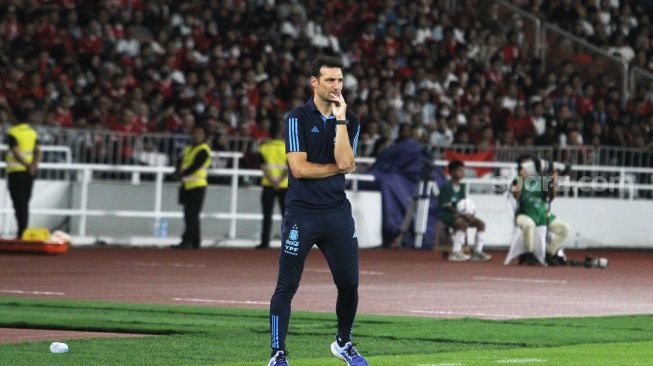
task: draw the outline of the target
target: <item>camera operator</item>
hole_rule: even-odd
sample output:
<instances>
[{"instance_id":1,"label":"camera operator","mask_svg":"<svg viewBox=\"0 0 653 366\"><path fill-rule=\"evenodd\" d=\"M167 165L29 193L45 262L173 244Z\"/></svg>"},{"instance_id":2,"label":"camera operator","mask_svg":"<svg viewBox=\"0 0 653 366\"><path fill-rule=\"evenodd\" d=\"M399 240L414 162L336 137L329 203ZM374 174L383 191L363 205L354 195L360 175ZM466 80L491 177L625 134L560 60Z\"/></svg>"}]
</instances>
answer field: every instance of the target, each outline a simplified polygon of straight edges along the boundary
<instances>
[{"instance_id":1,"label":"camera operator","mask_svg":"<svg viewBox=\"0 0 653 366\"><path fill-rule=\"evenodd\" d=\"M534 235L536 226L548 226L548 232L553 234L550 242L547 246L546 263L553 266L566 264L566 259L558 253L570 231L569 225L549 212L550 204L556 194L556 183L561 173L567 171L568 167L561 163L542 160L535 160L528 156L523 156L518 159L518 176L513 183L512 193L517 202L516 219L516 224L523 232L523 244L528 253L520 256L520 263L533 264L538 263L533 254L534 246Z\"/></svg>"}]
</instances>

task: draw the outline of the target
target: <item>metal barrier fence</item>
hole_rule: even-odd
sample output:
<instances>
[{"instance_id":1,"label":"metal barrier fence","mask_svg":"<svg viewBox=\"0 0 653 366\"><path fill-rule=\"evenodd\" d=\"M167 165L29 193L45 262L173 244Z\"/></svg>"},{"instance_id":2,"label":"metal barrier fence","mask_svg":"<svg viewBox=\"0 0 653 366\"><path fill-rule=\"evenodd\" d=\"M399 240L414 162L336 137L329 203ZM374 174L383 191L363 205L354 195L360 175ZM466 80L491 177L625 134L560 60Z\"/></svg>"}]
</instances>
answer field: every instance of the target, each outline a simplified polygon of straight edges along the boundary
<instances>
[{"instance_id":1,"label":"metal barrier fence","mask_svg":"<svg viewBox=\"0 0 653 366\"><path fill-rule=\"evenodd\" d=\"M39 209L30 210L31 214L40 215L63 216L78 216L80 220L77 235L83 237L87 235L86 229L88 217L111 217L140 218L152 218L157 222L163 218L176 218L181 217L181 213L177 211L162 211L162 195L165 176L174 172L173 167L159 166L118 165L96 164L62 163L44 163L40 165L41 170L69 173L71 178L81 183L79 207L75 208ZM93 210L88 208L89 196L89 186L95 176L107 173L116 173L139 177L143 175L154 175L155 191L152 209L135 210ZM257 178L262 176L261 170L243 169L239 167L239 160L243 158L243 153L217 153L217 158L233 160L233 166L228 169L208 169L209 177L227 177L230 181L230 200L228 212L204 213L203 217L230 220L229 239L236 238L237 220L260 220L262 216L258 213L241 213L237 212L238 202L238 190L241 177L248 177ZM358 174L347 174L345 180L354 182L361 181L375 181L373 176ZM0 207L0 213L7 215L14 211L9 207ZM132 177L132 183L139 184L140 180ZM5 163L0 161L0 169L4 169ZM353 184L353 189L357 191L357 184Z\"/></svg>"},{"instance_id":2,"label":"metal barrier fence","mask_svg":"<svg viewBox=\"0 0 653 366\"><path fill-rule=\"evenodd\" d=\"M488 150L494 152L494 161L503 162L513 162L517 160L519 156L527 154L540 159L549 159L571 164L586 165L595 165L635 167L653 167L653 150L636 148L611 146L591 147L586 146L576 147L530 146L518 146L512 147L500 146L489 149L479 149L473 145L452 145L446 148L432 148L431 151L435 159L444 159L445 152L449 150L461 153L470 154Z\"/></svg>"},{"instance_id":3,"label":"metal barrier fence","mask_svg":"<svg viewBox=\"0 0 653 366\"><path fill-rule=\"evenodd\" d=\"M153 133L135 134L113 131L35 126L42 146L64 146L69 149L73 161L82 163L103 164L128 165L165 166L174 164L184 148L190 141L189 137L182 134L160 133ZM258 149L258 141L249 137L225 136L226 151L247 153ZM0 132L5 135L9 126L1 125Z\"/></svg>"},{"instance_id":4,"label":"metal barrier fence","mask_svg":"<svg viewBox=\"0 0 653 366\"><path fill-rule=\"evenodd\" d=\"M42 162L51 163L65 163L69 164L72 163L72 153L70 148L66 146L42 146L41 148L43 156L42 157ZM48 179L52 180L57 179L67 179L67 173L59 171L40 171L36 174L38 179ZM0 156L4 162L5 154L8 154L9 147L4 144L0 144Z\"/></svg>"},{"instance_id":5,"label":"metal barrier fence","mask_svg":"<svg viewBox=\"0 0 653 366\"><path fill-rule=\"evenodd\" d=\"M70 203L70 207L60 208L33 208L30 214L66 217L79 217L79 226L76 234L82 237L87 237L87 218L93 217L152 218L156 223L165 218L179 218L182 214L178 211L162 211L163 186L166 175L173 172L173 167L121 165L61 163L43 163L41 169L69 173L69 177L81 183L80 196L77 207ZM653 198L653 184L635 182L636 175L653 176L653 168L635 168L585 165L574 165L570 168L574 174L561 182L564 197L585 197L592 196L615 199L643 200ZM123 210L89 209L89 187L96 175L110 172L135 176L154 175L154 198L151 207L138 210ZM230 203L224 212L206 212L203 217L230 221L228 238L235 239L238 220L261 220L261 212L238 212L238 193L241 177L259 178L262 174L260 170L242 169L238 161L244 156L240 153L218 153L218 158L233 160L233 167L226 169L209 169L209 175L213 177L227 177L230 181ZM470 167L484 167L493 169L496 173L493 177L465 178L468 188L472 192L482 194L504 194L516 173L516 164L512 162L480 162L470 161L465 164ZM352 182L352 190L357 190L357 181L374 181L374 176L363 174L347 174L346 179ZM359 166L372 164L376 159L371 158L358 158L357 162ZM586 172L595 172L600 179L584 179ZM0 213L7 215L12 214L12 208L5 206L0 208ZM449 162L443 160L435 160L434 165L443 166ZM140 180L134 180L134 184L139 184ZM0 168L5 167L2 161Z\"/></svg>"},{"instance_id":6,"label":"metal barrier fence","mask_svg":"<svg viewBox=\"0 0 653 366\"><path fill-rule=\"evenodd\" d=\"M72 145L41 145L44 152L44 162L73 162L118 165L169 166L174 164L183 148L189 141L188 137L171 134L149 134L137 136L105 131L93 131L61 129L47 129L48 137L45 142L67 141ZM494 161L516 161L519 156L526 154L539 158L566 162L572 164L586 164L637 167L653 167L653 150L636 148L611 146L591 147L586 146L561 148L550 146L498 146L490 149L494 154ZM233 138L232 142L235 148L232 152L239 152L244 156L241 165L247 168L258 168L258 162L251 158L258 149L258 141L248 138ZM455 144L448 147L431 147L431 152L435 159L444 159L446 150L469 154L489 150L481 149L473 145ZM89 151L83 147L91 145L90 141L98 141L96 150L104 150L110 153L101 155L85 154ZM234 161L217 157L213 162L213 168L229 168ZM119 149L125 150L123 146L131 146L126 150L129 154L121 156L115 153ZM56 179L57 177L41 173L40 179ZM103 174L106 178L123 176L126 174ZM7 150L6 145L0 145L0 153ZM123 140L122 144L117 142Z\"/></svg>"},{"instance_id":7,"label":"metal barrier fence","mask_svg":"<svg viewBox=\"0 0 653 366\"><path fill-rule=\"evenodd\" d=\"M561 196L574 197L595 197L629 199L643 199L648 200L653 199L653 167L636 167L600 166L581 164L570 164L570 174L562 179L560 183L562 189ZM488 176L480 177L467 177L463 180L468 183L467 189L477 193L489 193L505 192L517 174L515 162L473 161L466 161L465 165L469 168L491 168L493 173ZM374 164L376 158L356 158L358 171L365 172ZM434 164L443 168L448 164L447 160L435 159Z\"/></svg>"}]
</instances>

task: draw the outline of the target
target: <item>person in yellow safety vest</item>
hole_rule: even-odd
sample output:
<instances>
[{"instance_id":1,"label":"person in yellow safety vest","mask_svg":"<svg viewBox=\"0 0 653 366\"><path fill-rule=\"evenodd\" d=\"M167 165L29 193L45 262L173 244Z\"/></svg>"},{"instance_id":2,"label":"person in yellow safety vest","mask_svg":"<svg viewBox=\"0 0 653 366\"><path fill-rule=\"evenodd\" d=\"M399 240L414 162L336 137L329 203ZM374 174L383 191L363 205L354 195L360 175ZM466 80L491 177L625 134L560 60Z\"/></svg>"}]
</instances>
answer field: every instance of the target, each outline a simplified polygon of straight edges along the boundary
<instances>
[{"instance_id":1,"label":"person in yellow safety vest","mask_svg":"<svg viewBox=\"0 0 653 366\"><path fill-rule=\"evenodd\" d=\"M6 143L10 147L5 157L8 186L14 209L17 223L17 239L21 239L23 233L28 226L29 216L29 202L31 197L34 180L42 155L36 131L26 123L18 122L8 129Z\"/></svg>"},{"instance_id":2,"label":"person in yellow safety vest","mask_svg":"<svg viewBox=\"0 0 653 366\"><path fill-rule=\"evenodd\" d=\"M176 175L180 179L181 183L179 194L179 203L184 206L184 215L185 229L181 239L181 243L174 248L191 249L199 249L201 244L201 237L200 216L206 192L206 188L208 184L207 177L207 170L211 164L211 150L209 146L206 142L207 138L207 134L205 128L201 125L195 125L191 131L192 145L184 147L182 158L178 161Z\"/></svg>"},{"instance_id":3,"label":"person in yellow safety vest","mask_svg":"<svg viewBox=\"0 0 653 366\"><path fill-rule=\"evenodd\" d=\"M277 123L273 123L270 128L270 139L266 140L259 148L261 165L263 176L261 183L263 187L261 198L263 217L261 236L261 243L255 248L260 249L269 248L270 236L270 232L274 207L274 201L277 197L282 217L285 212L285 198L288 187L288 170L285 144L282 131Z\"/></svg>"}]
</instances>

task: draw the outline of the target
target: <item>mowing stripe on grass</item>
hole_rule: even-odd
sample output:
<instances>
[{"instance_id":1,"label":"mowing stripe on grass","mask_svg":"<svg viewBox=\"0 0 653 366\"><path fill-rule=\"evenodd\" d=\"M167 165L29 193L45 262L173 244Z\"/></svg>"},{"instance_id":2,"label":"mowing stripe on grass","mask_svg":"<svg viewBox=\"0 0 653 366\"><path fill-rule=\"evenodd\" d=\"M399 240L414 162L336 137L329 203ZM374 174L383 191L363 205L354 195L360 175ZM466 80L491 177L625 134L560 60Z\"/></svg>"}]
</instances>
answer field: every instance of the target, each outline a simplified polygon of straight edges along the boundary
<instances>
[{"instance_id":1,"label":"mowing stripe on grass","mask_svg":"<svg viewBox=\"0 0 653 366\"><path fill-rule=\"evenodd\" d=\"M190 302L205 303L231 304L259 305L269 305L269 302L264 301L242 300L219 300L209 299L187 298L173 298L174 301Z\"/></svg>"},{"instance_id":2,"label":"mowing stripe on grass","mask_svg":"<svg viewBox=\"0 0 653 366\"><path fill-rule=\"evenodd\" d=\"M492 318L511 319L516 319L521 318L521 316L504 314L476 313L478 312L458 312L448 311L426 310L409 310L408 313L422 314L445 315L461 316L470 317Z\"/></svg>"},{"instance_id":3,"label":"mowing stripe on grass","mask_svg":"<svg viewBox=\"0 0 653 366\"><path fill-rule=\"evenodd\" d=\"M495 361L496 363L505 364L516 364L535 363L540 363L545 362L547 361L543 359L533 358L518 358L514 359L504 359Z\"/></svg>"}]
</instances>

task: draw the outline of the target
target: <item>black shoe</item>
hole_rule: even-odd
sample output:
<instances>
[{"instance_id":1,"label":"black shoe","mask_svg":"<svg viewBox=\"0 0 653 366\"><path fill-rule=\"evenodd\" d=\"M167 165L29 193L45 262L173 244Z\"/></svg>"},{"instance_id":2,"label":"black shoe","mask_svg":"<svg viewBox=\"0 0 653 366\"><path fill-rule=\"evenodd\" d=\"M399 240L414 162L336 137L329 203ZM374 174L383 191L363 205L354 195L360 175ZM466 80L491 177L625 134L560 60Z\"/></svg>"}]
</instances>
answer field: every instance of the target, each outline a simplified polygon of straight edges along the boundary
<instances>
[{"instance_id":1,"label":"black shoe","mask_svg":"<svg viewBox=\"0 0 653 366\"><path fill-rule=\"evenodd\" d=\"M539 262L533 253L529 252L523 254L519 256L519 264L521 265L534 266L539 264Z\"/></svg>"},{"instance_id":2,"label":"black shoe","mask_svg":"<svg viewBox=\"0 0 653 366\"><path fill-rule=\"evenodd\" d=\"M565 257L558 255L552 255L548 253L546 255L546 263L550 266L566 266L567 264L567 260Z\"/></svg>"},{"instance_id":3,"label":"black shoe","mask_svg":"<svg viewBox=\"0 0 653 366\"><path fill-rule=\"evenodd\" d=\"M270 248L269 244L264 244L262 243L260 244L254 248L258 250L263 250L268 249Z\"/></svg>"},{"instance_id":4,"label":"black shoe","mask_svg":"<svg viewBox=\"0 0 653 366\"><path fill-rule=\"evenodd\" d=\"M526 260L526 253L519 255L518 258L518 264L520 265L524 265Z\"/></svg>"},{"instance_id":5,"label":"black shoe","mask_svg":"<svg viewBox=\"0 0 653 366\"><path fill-rule=\"evenodd\" d=\"M190 249L193 247L190 244L182 242L183 243L181 243L177 245L172 246L171 248L176 249Z\"/></svg>"}]
</instances>

